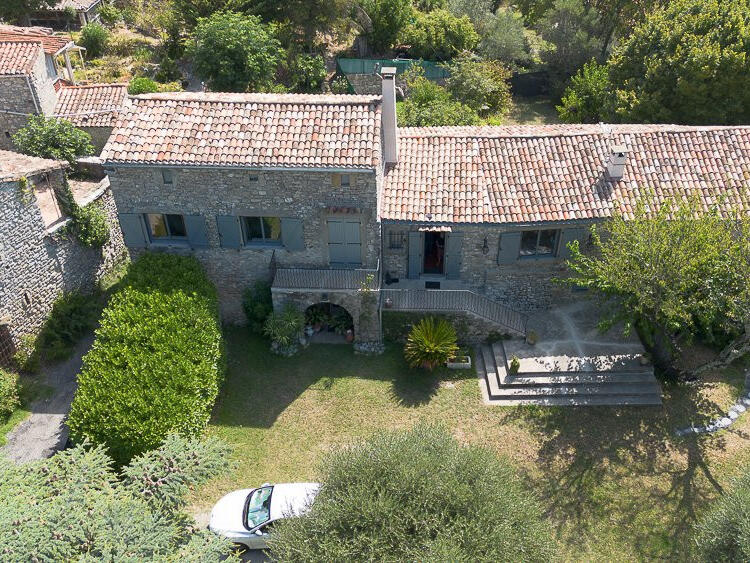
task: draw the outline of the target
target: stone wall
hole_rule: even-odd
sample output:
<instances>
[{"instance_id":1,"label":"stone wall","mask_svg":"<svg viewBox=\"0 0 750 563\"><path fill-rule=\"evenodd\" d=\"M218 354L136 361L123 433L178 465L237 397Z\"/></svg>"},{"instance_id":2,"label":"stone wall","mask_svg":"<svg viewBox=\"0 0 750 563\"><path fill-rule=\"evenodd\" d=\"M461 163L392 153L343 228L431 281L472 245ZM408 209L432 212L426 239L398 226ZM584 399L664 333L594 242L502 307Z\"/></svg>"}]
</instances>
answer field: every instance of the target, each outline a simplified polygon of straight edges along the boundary
<instances>
[{"instance_id":1,"label":"stone wall","mask_svg":"<svg viewBox=\"0 0 750 563\"><path fill-rule=\"evenodd\" d=\"M490 337L500 338L504 336L504 331L495 324L485 319L469 313L439 313L396 311L384 309L382 315L383 337L387 340L404 343L409 332L414 324L423 318L428 317L444 318L453 325L456 330L459 346L472 346L487 341Z\"/></svg>"},{"instance_id":2,"label":"stone wall","mask_svg":"<svg viewBox=\"0 0 750 563\"><path fill-rule=\"evenodd\" d=\"M565 303L577 299L577 292L552 280L565 276L567 269L562 258L519 259L510 264L497 264L498 248L502 232L519 230L489 225L463 225L452 227L453 231L463 233L460 274L460 280L469 288L522 312L530 312L548 308L553 304ZM383 272L401 279L407 278L408 258L408 231L417 230L417 226L384 224ZM393 240L402 241L399 248L391 248ZM487 241L488 250L486 255L483 250L485 237Z\"/></svg>"},{"instance_id":3,"label":"stone wall","mask_svg":"<svg viewBox=\"0 0 750 563\"><path fill-rule=\"evenodd\" d=\"M110 225L110 242L102 248L85 248L62 228L46 230L35 196L22 197L18 182L0 183L0 254L2 265L0 272L0 319L8 327L13 343L17 346L23 336L37 332L49 314L55 299L64 292L74 291L91 292L99 280L123 255L124 248L111 191L106 187L96 199L106 210ZM63 172L58 171L50 174L50 180L58 189L62 184ZM39 175L28 178L30 185L43 181Z\"/></svg>"},{"instance_id":4,"label":"stone wall","mask_svg":"<svg viewBox=\"0 0 750 563\"><path fill-rule=\"evenodd\" d=\"M347 211L347 217L358 216L362 222L363 268L373 268L377 265L380 252L380 224L377 220L376 175L372 172L351 172L351 186L332 187L330 173L310 171L257 171L222 169L172 169L173 185L164 185L161 169L154 167L121 167L109 175L119 213L170 213L204 216L209 248L191 248L185 244L152 245L151 249L192 253L201 261L219 293L223 321L240 323L245 321L241 306L241 297L244 290L258 280L270 280L272 259L277 267L304 267L325 268L329 266L326 219ZM216 218L223 215L248 216L259 215L300 218L303 223L304 251L291 251L281 246L249 246L239 249L221 248ZM258 177L257 181L251 181L251 175Z\"/></svg>"},{"instance_id":5,"label":"stone wall","mask_svg":"<svg viewBox=\"0 0 750 563\"><path fill-rule=\"evenodd\" d=\"M112 127L77 127L91 135L94 152L93 154L98 155L100 154L112 131Z\"/></svg>"}]
</instances>

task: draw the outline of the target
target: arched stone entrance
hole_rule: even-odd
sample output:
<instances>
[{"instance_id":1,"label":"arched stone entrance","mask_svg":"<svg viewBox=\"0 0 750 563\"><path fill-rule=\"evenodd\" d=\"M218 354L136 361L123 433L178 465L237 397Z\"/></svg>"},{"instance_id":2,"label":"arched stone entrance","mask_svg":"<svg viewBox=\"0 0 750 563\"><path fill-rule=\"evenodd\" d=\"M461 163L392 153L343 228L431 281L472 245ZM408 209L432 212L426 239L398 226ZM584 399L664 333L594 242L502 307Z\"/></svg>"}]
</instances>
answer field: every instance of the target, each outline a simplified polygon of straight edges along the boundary
<instances>
[{"instance_id":1,"label":"arched stone entrance","mask_svg":"<svg viewBox=\"0 0 750 563\"><path fill-rule=\"evenodd\" d=\"M320 302L309 306L305 311L306 330L311 343L327 343L350 342L354 341L354 319L347 309L343 306L330 302Z\"/></svg>"}]
</instances>

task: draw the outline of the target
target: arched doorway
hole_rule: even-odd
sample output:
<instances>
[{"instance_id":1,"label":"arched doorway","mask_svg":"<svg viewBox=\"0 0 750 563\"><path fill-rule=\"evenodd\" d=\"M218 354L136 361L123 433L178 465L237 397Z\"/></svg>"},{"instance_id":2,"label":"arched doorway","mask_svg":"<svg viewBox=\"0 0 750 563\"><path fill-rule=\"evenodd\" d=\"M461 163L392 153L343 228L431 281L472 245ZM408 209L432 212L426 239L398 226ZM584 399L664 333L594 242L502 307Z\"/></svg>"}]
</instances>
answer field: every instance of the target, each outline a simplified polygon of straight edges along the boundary
<instances>
[{"instance_id":1,"label":"arched doorway","mask_svg":"<svg viewBox=\"0 0 750 563\"><path fill-rule=\"evenodd\" d=\"M343 343L352 342L354 338L354 324L352 315L342 306L327 301L310 305L305 311L305 329L311 343Z\"/></svg>"}]
</instances>

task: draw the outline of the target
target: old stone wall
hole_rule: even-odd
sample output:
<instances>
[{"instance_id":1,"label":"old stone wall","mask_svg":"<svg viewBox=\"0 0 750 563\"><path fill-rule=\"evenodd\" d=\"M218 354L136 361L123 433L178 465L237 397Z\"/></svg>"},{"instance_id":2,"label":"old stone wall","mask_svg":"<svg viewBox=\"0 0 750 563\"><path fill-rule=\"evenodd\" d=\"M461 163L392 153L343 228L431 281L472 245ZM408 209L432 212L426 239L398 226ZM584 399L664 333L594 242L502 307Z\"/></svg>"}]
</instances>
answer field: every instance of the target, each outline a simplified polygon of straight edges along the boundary
<instances>
[{"instance_id":1,"label":"old stone wall","mask_svg":"<svg viewBox=\"0 0 750 563\"><path fill-rule=\"evenodd\" d=\"M18 182L0 183L0 303L0 321L7 325L13 342L16 347L24 335L36 333L45 320L55 300L64 292L76 291L87 292L93 290L97 282L123 255L124 247L111 191L107 188L94 199L106 210L110 225L110 242L102 248L85 248L61 227L47 231L33 192L27 198L22 195ZM62 184L62 171L50 174L49 180L57 188ZM41 176L29 177L29 185L44 181Z\"/></svg>"},{"instance_id":2,"label":"old stone wall","mask_svg":"<svg viewBox=\"0 0 750 563\"><path fill-rule=\"evenodd\" d=\"M504 336L504 331L492 322L470 313L435 313L423 312L395 311L384 309L382 315L383 335L384 339L395 342L404 343L413 325L424 317L433 317L446 319L456 330L459 346L472 346L487 341L490 337L500 338Z\"/></svg>"},{"instance_id":3,"label":"old stone wall","mask_svg":"<svg viewBox=\"0 0 750 563\"><path fill-rule=\"evenodd\" d=\"M576 299L576 291L553 280L565 276L567 269L563 258L557 257L519 259L509 264L499 264L497 259L500 236L504 231L519 230L488 225L461 225L452 227L452 231L463 233L461 253L460 280L468 288L498 301L517 311L528 312L549 308L553 304L564 303ZM407 276L408 260L408 231L417 230L417 226L384 224L383 261L383 272L404 280ZM484 254L483 247L486 238L488 251Z\"/></svg>"},{"instance_id":4,"label":"old stone wall","mask_svg":"<svg viewBox=\"0 0 750 563\"><path fill-rule=\"evenodd\" d=\"M100 154L112 131L112 127L79 127L79 128L91 135L94 152L93 154L98 155Z\"/></svg>"},{"instance_id":5,"label":"old stone wall","mask_svg":"<svg viewBox=\"0 0 750 563\"><path fill-rule=\"evenodd\" d=\"M161 169L154 167L118 167L109 177L119 213L169 213L203 216L209 247L192 249L186 244L166 244L151 245L150 249L192 253L201 261L219 293L223 321L240 323L245 321L241 306L242 292L257 280L270 280L272 260L276 267L298 267L327 268L329 264L326 219L343 215L359 218L362 224L362 267L373 268L377 265L380 251L380 224L377 219L376 176L373 172L351 172L349 186L332 186L331 173L310 171L257 171L222 169L172 169L173 184L164 185ZM269 216L302 219L304 250L289 250L279 245L247 246L239 249L221 248L216 217L227 216Z\"/></svg>"}]
</instances>

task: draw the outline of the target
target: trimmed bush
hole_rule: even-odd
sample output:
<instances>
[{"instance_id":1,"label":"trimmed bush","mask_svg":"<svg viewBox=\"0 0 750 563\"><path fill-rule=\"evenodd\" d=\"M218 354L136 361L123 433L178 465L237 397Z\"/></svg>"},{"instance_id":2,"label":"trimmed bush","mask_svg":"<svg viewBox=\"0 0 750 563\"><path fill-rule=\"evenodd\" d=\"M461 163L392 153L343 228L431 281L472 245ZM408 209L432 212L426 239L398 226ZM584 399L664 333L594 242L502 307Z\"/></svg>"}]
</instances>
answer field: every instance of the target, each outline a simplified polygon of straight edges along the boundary
<instances>
[{"instance_id":1,"label":"trimmed bush","mask_svg":"<svg viewBox=\"0 0 750 563\"><path fill-rule=\"evenodd\" d=\"M17 374L0 368L0 421L7 419L20 404L18 389L18 378Z\"/></svg>"},{"instance_id":2,"label":"trimmed bush","mask_svg":"<svg viewBox=\"0 0 750 563\"><path fill-rule=\"evenodd\" d=\"M46 361L59 361L69 358L79 339L94 327L99 305L94 297L76 293L65 293L58 297L54 303L51 312L43 326L36 341L36 349L39 355Z\"/></svg>"},{"instance_id":3,"label":"trimmed bush","mask_svg":"<svg viewBox=\"0 0 750 563\"><path fill-rule=\"evenodd\" d=\"M531 493L525 489L511 465L486 448L462 446L444 430L431 426L420 425L407 432L381 432L363 444L328 454L322 469L322 486L308 513L302 517L279 521L270 542L272 559L285 562L354 561L506 561L546 562L554 559L552 531L543 518L543 509Z\"/></svg>"},{"instance_id":4,"label":"trimmed bush","mask_svg":"<svg viewBox=\"0 0 750 563\"><path fill-rule=\"evenodd\" d=\"M87 57L92 58L97 58L102 56L107 49L110 40L111 34L105 27L98 23L94 22L86 25L81 29L81 34L78 43L87 49Z\"/></svg>"},{"instance_id":5,"label":"trimmed bush","mask_svg":"<svg viewBox=\"0 0 750 563\"><path fill-rule=\"evenodd\" d=\"M264 281L258 281L251 287L246 289L243 295L243 308L247 317L250 329L259 334L263 332L263 326L266 320L273 310L271 288L269 283Z\"/></svg>"},{"instance_id":6,"label":"trimmed bush","mask_svg":"<svg viewBox=\"0 0 750 563\"><path fill-rule=\"evenodd\" d=\"M132 264L120 289L112 297L102 316L93 347L84 359L77 392L72 405L68 422L73 440L79 442L87 439L96 444L104 444L119 463L125 463L135 455L156 447L172 432L188 437L199 436L207 425L223 372L222 344L216 292L198 262L192 257L147 253Z\"/></svg>"},{"instance_id":7,"label":"trimmed bush","mask_svg":"<svg viewBox=\"0 0 750 563\"><path fill-rule=\"evenodd\" d=\"M128 94L135 95L157 92L159 89L158 84L152 79L145 77L138 77L131 80L128 86Z\"/></svg>"},{"instance_id":8,"label":"trimmed bush","mask_svg":"<svg viewBox=\"0 0 750 563\"><path fill-rule=\"evenodd\" d=\"M453 326L446 320L433 317L427 317L415 324L408 337L404 350L406 360L412 368L421 367L431 369L446 362L450 358L454 357L458 349L456 332Z\"/></svg>"}]
</instances>

